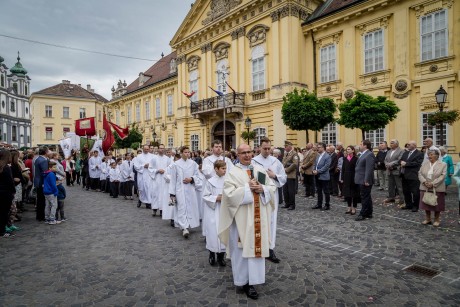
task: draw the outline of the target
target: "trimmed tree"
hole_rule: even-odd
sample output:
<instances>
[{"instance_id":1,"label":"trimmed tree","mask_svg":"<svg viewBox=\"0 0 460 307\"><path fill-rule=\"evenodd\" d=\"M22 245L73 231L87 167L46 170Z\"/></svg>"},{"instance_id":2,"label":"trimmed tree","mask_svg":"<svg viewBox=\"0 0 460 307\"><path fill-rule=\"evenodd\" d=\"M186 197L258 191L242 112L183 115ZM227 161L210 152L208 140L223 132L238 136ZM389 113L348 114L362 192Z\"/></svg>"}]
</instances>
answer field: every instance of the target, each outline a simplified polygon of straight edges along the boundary
<instances>
[{"instance_id":1,"label":"trimmed tree","mask_svg":"<svg viewBox=\"0 0 460 307\"><path fill-rule=\"evenodd\" d=\"M379 96L375 98L369 95L357 91L354 97L339 105L340 117L337 122L347 128L354 129L356 128L361 129L363 141L365 138L365 132L382 128L395 119L400 109L393 101L387 100L387 98L383 96Z\"/></svg>"},{"instance_id":2,"label":"trimmed tree","mask_svg":"<svg viewBox=\"0 0 460 307\"><path fill-rule=\"evenodd\" d=\"M128 135L125 139L121 139L115 131L114 136L115 140L115 144L118 148L122 148L124 149L133 147L133 145L142 143L143 137L139 130L137 124L133 123L129 131ZM138 148L137 146L136 149Z\"/></svg>"},{"instance_id":3,"label":"trimmed tree","mask_svg":"<svg viewBox=\"0 0 460 307\"><path fill-rule=\"evenodd\" d=\"M306 136L307 142L309 141L308 130L319 131L325 127L326 125L335 121L334 114L337 109L337 107L332 98L318 98L315 93L310 93L305 89L303 89L299 92L296 88L292 92L288 93L283 97L282 116L283 123L291 129L298 131L306 131Z\"/></svg>"}]
</instances>

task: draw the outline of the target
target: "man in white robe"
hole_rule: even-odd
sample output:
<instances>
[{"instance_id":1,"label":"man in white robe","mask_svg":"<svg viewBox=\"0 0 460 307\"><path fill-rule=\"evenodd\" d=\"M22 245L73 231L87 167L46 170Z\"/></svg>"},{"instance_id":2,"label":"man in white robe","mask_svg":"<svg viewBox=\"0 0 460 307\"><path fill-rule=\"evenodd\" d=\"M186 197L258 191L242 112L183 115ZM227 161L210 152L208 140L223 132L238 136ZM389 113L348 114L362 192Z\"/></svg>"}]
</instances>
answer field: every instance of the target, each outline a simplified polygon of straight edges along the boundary
<instances>
[{"instance_id":1,"label":"man in white robe","mask_svg":"<svg viewBox=\"0 0 460 307\"><path fill-rule=\"evenodd\" d=\"M261 139L260 151L261 153L254 158L253 161L265 169L268 175L273 183L276 187L275 193L275 197L273 201L275 205L275 209L272 213L271 220L271 237L269 255L267 259L275 263L279 263L280 261L276 256L274 252L275 244L276 240L277 220L277 216L279 205L279 194L278 196L279 188L281 187L286 183L287 177L282 163L276 158L270 155L271 149L271 141L265 137Z\"/></svg>"},{"instance_id":2,"label":"man in white robe","mask_svg":"<svg viewBox=\"0 0 460 307\"><path fill-rule=\"evenodd\" d=\"M142 153L137 155L136 160L134 166L137 172L137 182L138 186L139 200L138 206L139 208L143 202L146 206L146 208L150 208L151 204L150 193L149 193L152 182L148 169L151 161L153 157L153 154L149 153L149 149L150 149L148 145L144 145Z\"/></svg>"},{"instance_id":3,"label":"man in white robe","mask_svg":"<svg viewBox=\"0 0 460 307\"><path fill-rule=\"evenodd\" d=\"M155 217L159 208L160 211L160 216L162 216L164 209L169 209L168 206L170 200L169 195L169 187L165 177L167 168L172 162L170 158L165 155L165 146L161 143L158 148L158 154L154 156L150 162L149 171L151 176L153 180L153 184L150 190L151 204L153 212L151 216Z\"/></svg>"},{"instance_id":4,"label":"man in white robe","mask_svg":"<svg viewBox=\"0 0 460 307\"><path fill-rule=\"evenodd\" d=\"M175 225L181 229L184 238L188 238L190 233L188 229L195 228L200 226L199 213L199 209L197 199L196 189L201 187L202 183L198 173L198 164L194 161L190 159L190 151L187 146L183 146L180 151L181 153L181 158L174 163L171 169L171 179L169 185L169 191L171 200L176 202L174 214Z\"/></svg>"},{"instance_id":5,"label":"man in white robe","mask_svg":"<svg viewBox=\"0 0 460 307\"><path fill-rule=\"evenodd\" d=\"M276 188L264 169L260 166L251 164L252 150L248 145L244 144L237 148L238 157L240 162L228 172L225 180L220 215L219 236L223 244L227 247L227 251L231 258L234 283L237 286L242 286L247 296L252 299L258 299L258 294L253 285L265 283L265 258L269 256L269 252L271 236L270 227L272 210L274 210L274 193ZM263 180L266 182L258 182Z\"/></svg>"},{"instance_id":6,"label":"man in white robe","mask_svg":"<svg viewBox=\"0 0 460 307\"><path fill-rule=\"evenodd\" d=\"M133 192L134 174L133 167L134 167L131 156L128 152L125 155L125 159L122 163L121 167L120 168L121 173L123 182L124 182L123 193L125 199L129 199L133 200Z\"/></svg>"},{"instance_id":7,"label":"man in white robe","mask_svg":"<svg viewBox=\"0 0 460 307\"><path fill-rule=\"evenodd\" d=\"M98 151L94 151L92 157L90 158L88 163L89 167L89 172L91 187L92 190L100 191L100 184L101 168L102 160L100 156L99 158L99 153Z\"/></svg>"}]
</instances>

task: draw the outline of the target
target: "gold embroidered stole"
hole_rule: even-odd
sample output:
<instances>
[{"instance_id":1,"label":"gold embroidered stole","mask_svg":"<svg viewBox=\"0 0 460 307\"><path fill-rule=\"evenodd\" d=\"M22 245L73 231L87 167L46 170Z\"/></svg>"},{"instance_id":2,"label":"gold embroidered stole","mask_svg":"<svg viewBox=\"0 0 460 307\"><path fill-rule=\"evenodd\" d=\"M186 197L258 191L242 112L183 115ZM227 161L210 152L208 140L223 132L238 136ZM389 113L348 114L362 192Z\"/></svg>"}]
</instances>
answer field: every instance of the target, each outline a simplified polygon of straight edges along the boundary
<instances>
[{"instance_id":1,"label":"gold embroidered stole","mask_svg":"<svg viewBox=\"0 0 460 307\"><path fill-rule=\"evenodd\" d=\"M254 192L253 191L254 205L254 220L255 250L255 256L256 258L260 258L262 257L261 234L261 230L260 209L260 197L258 193ZM250 170L246 170L249 177L251 176L251 174Z\"/></svg>"}]
</instances>

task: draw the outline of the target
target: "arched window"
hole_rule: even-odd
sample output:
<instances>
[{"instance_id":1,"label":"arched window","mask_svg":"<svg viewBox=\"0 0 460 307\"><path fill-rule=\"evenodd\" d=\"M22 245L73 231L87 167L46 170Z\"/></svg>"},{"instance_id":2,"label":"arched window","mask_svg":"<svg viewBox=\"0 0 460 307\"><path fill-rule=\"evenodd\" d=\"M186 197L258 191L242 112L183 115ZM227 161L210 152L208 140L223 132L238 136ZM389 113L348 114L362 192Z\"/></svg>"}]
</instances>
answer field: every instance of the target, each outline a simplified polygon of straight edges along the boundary
<instances>
[{"instance_id":1,"label":"arched window","mask_svg":"<svg viewBox=\"0 0 460 307\"><path fill-rule=\"evenodd\" d=\"M260 128L255 128L254 131L256 134L255 138L254 139L254 147L256 147L260 146L261 142L261 139L264 137L266 137L266 129L264 128L262 128L258 127Z\"/></svg>"},{"instance_id":2,"label":"arched window","mask_svg":"<svg viewBox=\"0 0 460 307\"><path fill-rule=\"evenodd\" d=\"M252 63L252 91L257 91L265 89L265 52L263 46L259 45L252 49L252 55L251 53Z\"/></svg>"},{"instance_id":3,"label":"arched window","mask_svg":"<svg viewBox=\"0 0 460 307\"><path fill-rule=\"evenodd\" d=\"M198 134L194 134L192 135L191 136L191 151L195 151L199 150L199 136Z\"/></svg>"}]
</instances>

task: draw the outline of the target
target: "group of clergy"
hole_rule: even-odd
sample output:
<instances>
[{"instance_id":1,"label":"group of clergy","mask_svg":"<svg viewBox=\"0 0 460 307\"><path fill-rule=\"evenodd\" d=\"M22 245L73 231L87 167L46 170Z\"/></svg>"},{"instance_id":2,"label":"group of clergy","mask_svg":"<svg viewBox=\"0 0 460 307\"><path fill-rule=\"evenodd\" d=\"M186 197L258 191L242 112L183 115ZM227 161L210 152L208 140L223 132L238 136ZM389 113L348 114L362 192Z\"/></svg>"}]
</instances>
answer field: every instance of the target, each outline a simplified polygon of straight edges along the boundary
<instances>
[{"instance_id":1,"label":"group of clergy","mask_svg":"<svg viewBox=\"0 0 460 307\"><path fill-rule=\"evenodd\" d=\"M165 154L165 145L159 145L157 152L153 153L148 145L143 146L142 152L132 159L133 170L137 175L138 207L145 206L152 209L152 215L157 217L157 213L164 219L170 220L172 226L180 229L184 238L189 238L191 229L202 226L202 235L206 237L206 248L209 252L209 264L214 265L225 266L225 254L231 259L234 284L241 287L249 298L257 300L258 294L253 285L265 284L265 258L275 263L281 262L274 253L276 237L277 214L279 203L278 191L288 180L282 163L271 154L272 148L269 138L262 138L260 147L261 153L254 157L251 148L244 143L237 148L238 163L234 163L223 155L222 142L218 140L212 141L212 154L205 158L200 166L190 158L190 149L186 146L181 147L179 153L173 156ZM96 156L96 161L90 162L90 168L100 162Z\"/></svg>"}]
</instances>

